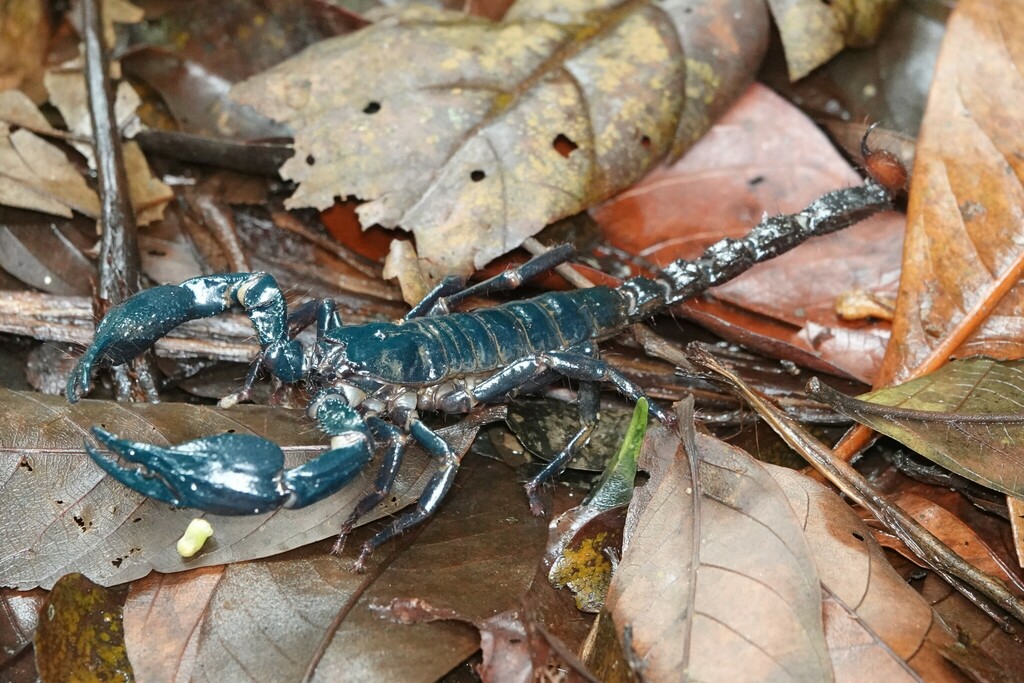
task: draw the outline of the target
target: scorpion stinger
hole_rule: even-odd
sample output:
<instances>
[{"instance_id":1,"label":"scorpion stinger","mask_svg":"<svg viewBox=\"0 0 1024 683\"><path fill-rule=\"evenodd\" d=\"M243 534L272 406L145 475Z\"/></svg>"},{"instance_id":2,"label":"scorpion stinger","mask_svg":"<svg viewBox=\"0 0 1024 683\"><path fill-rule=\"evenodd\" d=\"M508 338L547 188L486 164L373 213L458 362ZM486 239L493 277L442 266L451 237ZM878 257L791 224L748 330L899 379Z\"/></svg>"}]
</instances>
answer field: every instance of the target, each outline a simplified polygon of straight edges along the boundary
<instances>
[{"instance_id":1,"label":"scorpion stinger","mask_svg":"<svg viewBox=\"0 0 1024 683\"><path fill-rule=\"evenodd\" d=\"M600 358L597 345L673 304L724 282L810 238L845 227L891 205L887 190L869 179L864 185L828 193L797 214L766 218L744 238L719 240L694 261L676 261L652 278L636 277L615 288L601 286L566 292L550 292L534 298L461 313L447 313L450 307L468 295L512 288L569 257L571 248L560 248L467 290L458 279L446 280L402 321L342 325L331 302L320 301L299 308L291 321L299 325L317 323L318 339L308 356L288 334L289 320L282 293L271 276L261 273L211 276L141 292L110 311L98 327L96 338L68 380L68 399L75 402L87 389L93 364L126 362L183 321L240 308L249 315L262 347L260 361L284 383L304 379L318 394L309 411L333 443L330 451L293 470L284 470L278 447L254 437L222 435L167 448L121 441L103 431L95 434L102 445L136 465L124 467L102 450L89 446L91 456L118 480L146 495L178 505L241 513L311 503L333 493L367 463L375 445L386 449L372 492L359 502L343 526L339 545L361 515L381 501L392 487L410 437L424 447L438 466L414 510L405 512L363 545L356 567L361 567L376 546L434 513L454 481L460 459L446 442L419 420L420 411L464 413L480 403L504 401L520 388L562 375L580 382L580 428L567 447L527 485L533 510L540 508L537 490L560 472L586 442L596 422L599 385L609 385L633 401L644 395L640 388ZM673 420L668 411L652 402L651 413L664 422Z\"/></svg>"}]
</instances>

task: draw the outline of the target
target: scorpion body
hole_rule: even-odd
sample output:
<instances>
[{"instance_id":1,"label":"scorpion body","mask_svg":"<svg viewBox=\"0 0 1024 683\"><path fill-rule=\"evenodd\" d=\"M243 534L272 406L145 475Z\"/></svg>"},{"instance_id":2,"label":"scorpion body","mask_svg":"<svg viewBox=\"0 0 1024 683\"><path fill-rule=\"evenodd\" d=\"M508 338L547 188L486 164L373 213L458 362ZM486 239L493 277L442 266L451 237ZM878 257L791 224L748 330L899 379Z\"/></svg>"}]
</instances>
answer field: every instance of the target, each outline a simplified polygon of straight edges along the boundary
<instances>
[{"instance_id":1,"label":"scorpion body","mask_svg":"<svg viewBox=\"0 0 1024 683\"><path fill-rule=\"evenodd\" d=\"M386 451L373 490L359 503L343 525L339 545L361 515L377 504L393 485L409 436L419 442L439 464L414 510L399 516L364 545L357 564L359 568L377 545L433 514L452 484L460 460L446 443L419 419L420 411L467 412L479 403L502 401L522 386L564 376L579 381L580 429L568 444L526 487L536 511L538 486L561 471L586 442L597 421L600 385L609 383L633 401L644 395L638 386L599 358L597 345L671 305L728 280L814 236L836 231L889 206L889 192L869 179L864 185L828 193L797 214L767 217L744 238L719 240L694 261L675 261L655 276L634 278L618 286L558 292L463 313L448 312L467 296L509 289L569 258L572 248L560 247L504 274L468 288L457 277L444 280L401 321L343 326L331 300L315 300L288 315L283 295L272 277L264 273L240 273L208 276L146 290L110 310L69 379L66 395L74 402L87 391L95 365L125 363L182 322L240 308L250 317L262 350L240 395L244 397L261 366L286 384L306 380L316 392L307 412L331 440L330 450L300 466L286 471L281 448L262 438L227 433L168 448L121 440L101 429L92 430L103 449L86 444L94 460L116 479L148 496L171 503L226 514L256 514L280 507L302 507L330 495L354 478L380 445ZM289 327L317 325L317 342L307 349L289 335ZM673 420L671 413L652 403L650 412L665 423ZM121 465L116 455L135 465Z\"/></svg>"}]
</instances>

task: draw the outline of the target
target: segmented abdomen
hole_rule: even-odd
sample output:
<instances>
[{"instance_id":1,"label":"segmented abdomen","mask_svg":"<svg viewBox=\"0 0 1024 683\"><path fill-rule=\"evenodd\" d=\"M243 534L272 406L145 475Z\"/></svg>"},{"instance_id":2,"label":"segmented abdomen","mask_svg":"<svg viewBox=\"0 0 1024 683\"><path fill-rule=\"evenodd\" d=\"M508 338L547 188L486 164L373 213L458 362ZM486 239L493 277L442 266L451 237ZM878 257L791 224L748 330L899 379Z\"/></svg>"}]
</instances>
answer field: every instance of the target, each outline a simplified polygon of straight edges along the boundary
<instances>
[{"instance_id":1,"label":"segmented abdomen","mask_svg":"<svg viewBox=\"0 0 1024 683\"><path fill-rule=\"evenodd\" d=\"M464 313L421 318L404 323L382 323L343 327L329 333L330 340L346 344L346 356L349 362L372 376L385 382L406 385L425 385L439 382L449 377L497 370L519 359L542 352L573 348L591 340L604 338L621 330L628 322L629 300L617 290L604 287L596 287L584 290L548 293L532 299Z\"/></svg>"},{"instance_id":2,"label":"segmented abdomen","mask_svg":"<svg viewBox=\"0 0 1024 683\"><path fill-rule=\"evenodd\" d=\"M590 340L605 336L620 329L626 318L626 303L617 291L602 287L570 292L553 292L528 300L460 314L421 319L407 324L419 326L436 337L449 363L448 373L460 374L494 370L524 357L543 352L577 347Z\"/></svg>"}]
</instances>

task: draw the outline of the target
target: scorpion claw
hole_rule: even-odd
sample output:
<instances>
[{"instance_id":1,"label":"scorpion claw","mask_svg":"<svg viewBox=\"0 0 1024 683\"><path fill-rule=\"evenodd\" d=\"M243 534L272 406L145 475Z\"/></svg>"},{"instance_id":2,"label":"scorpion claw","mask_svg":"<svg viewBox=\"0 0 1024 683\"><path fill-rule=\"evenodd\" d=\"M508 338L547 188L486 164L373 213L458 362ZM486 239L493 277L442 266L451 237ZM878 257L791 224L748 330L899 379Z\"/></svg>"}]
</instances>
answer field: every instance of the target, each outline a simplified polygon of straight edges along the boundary
<instances>
[{"instance_id":1,"label":"scorpion claw","mask_svg":"<svg viewBox=\"0 0 1024 683\"><path fill-rule=\"evenodd\" d=\"M121 466L114 456L87 444L87 450L97 464L121 483L145 495L179 506L196 508L219 514L257 514L283 506L290 496L280 483L285 460L281 449L270 441L253 435L225 434L198 439L170 448L120 439L100 428L93 428L93 433L97 441L108 451L137 466Z\"/></svg>"}]
</instances>

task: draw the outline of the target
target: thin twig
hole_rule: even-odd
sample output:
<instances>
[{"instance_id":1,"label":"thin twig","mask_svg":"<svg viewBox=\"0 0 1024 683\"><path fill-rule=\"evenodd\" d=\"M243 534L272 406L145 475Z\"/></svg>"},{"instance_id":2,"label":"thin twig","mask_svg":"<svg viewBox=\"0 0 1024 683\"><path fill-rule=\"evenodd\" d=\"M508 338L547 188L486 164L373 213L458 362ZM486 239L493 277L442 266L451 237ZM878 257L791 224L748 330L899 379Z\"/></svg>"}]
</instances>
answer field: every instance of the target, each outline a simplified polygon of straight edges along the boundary
<instances>
[{"instance_id":1,"label":"thin twig","mask_svg":"<svg viewBox=\"0 0 1024 683\"><path fill-rule=\"evenodd\" d=\"M85 73L101 203L102 236L99 262L98 317L102 317L110 307L124 300L141 289L141 263L137 240L137 226L131 204L120 136L115 119L113 90L109 78L109 59L104 41L104 34L100 0L85 0L81 3L83 35L85 50ZM128 367L120 366L114 370L117 400L159 400L147 355L132 361L129 368L135 373L136 382L131 381Z\"/></svg>"}]
</instances>

